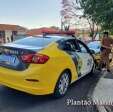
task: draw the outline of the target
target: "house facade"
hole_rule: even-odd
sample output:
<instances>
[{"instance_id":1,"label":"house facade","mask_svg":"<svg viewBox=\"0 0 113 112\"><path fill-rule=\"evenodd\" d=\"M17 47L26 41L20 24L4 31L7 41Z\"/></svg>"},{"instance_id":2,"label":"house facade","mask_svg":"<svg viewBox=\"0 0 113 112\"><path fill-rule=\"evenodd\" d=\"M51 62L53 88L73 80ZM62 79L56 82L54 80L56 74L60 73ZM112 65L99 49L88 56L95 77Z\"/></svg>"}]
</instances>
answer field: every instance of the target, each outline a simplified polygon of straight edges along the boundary
<instances>
[{"instance_id":1,"label":"house facade","mask_svg":"<svg viewBox=\"0 0 113 112\"><path fill-rule=\"evenodd\" d=\"M39 28L28 30L26 34L29 36L44 35L42 34L45 32L52 32L50 33L54 32L54 33L59 31L59 29L52 28L42 27L44 28Z\"/></svg>"},{"instance_id":2,"label":"house facade","mask_svg":"<svg viewBox=\"0 0 113 112\"><path fill-rule=\"evenodd\" d=\"M21 26L17 25L1 24L0 25L0 43L6 43L14 41L16 37L22 35L26 35L27 29Z\"/></svg>"}]
</instances>

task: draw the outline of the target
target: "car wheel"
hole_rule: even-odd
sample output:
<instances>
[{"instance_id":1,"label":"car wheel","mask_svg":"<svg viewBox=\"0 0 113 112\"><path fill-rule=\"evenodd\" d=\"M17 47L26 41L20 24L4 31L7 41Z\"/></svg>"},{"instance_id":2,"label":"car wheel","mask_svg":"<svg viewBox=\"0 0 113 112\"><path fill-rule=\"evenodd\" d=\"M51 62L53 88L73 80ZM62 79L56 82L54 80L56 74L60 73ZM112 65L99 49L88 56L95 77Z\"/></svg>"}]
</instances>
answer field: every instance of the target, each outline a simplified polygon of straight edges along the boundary
<instances>
[{"instance_id":1,"label":"car wheel","mask_svg":"<svg viewBox=\"0 0 113 112\"><path fill-rule=\"evenodd\" d=\"M54 95L56 98L63 97L66 93L70 84L70 73L66 71L62 73L56 85L56 86L55 90Z\"/></svg>"}]
</instances>

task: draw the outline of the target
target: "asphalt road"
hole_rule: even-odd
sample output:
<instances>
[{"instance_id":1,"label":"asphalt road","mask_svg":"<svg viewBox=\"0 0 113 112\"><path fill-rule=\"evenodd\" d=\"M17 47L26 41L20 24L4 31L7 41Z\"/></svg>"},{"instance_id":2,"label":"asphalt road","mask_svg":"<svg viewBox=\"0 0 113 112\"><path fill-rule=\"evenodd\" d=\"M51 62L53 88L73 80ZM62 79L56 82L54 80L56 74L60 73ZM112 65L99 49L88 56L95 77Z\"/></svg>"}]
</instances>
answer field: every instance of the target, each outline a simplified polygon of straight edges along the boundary
<instances>
[{"instance_id":1,"label":"asphalt road","mask_svg":"<svg viewBox=\"0 0 113 112\"><path fill-rule=\"evenodd\" d=\"M77 106L67 105L67 99L73 99L77 101L86 100L90 100L90 94L92 93L93 89L95 86L100 76L99 73L96 72L94 75L90 74L71 85L71 86L68 91L66 96L60 99L55 99L49 95L50 96L36 96L28 95L28 94L16 91L2 86L0 86L0 112L95 112L97 111L95 107L96 106L89 105L91 106Z\"/></svg>"}]
</instances>

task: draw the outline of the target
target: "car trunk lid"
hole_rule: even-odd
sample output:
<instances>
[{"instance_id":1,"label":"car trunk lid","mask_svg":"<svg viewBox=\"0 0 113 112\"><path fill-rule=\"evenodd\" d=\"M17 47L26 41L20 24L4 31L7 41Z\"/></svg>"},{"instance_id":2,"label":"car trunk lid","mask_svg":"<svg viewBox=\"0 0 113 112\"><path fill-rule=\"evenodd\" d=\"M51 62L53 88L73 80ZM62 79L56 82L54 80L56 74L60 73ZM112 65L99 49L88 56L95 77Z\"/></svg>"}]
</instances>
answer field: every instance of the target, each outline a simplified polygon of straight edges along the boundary
<instances>
[{"instance_id":1,"label":"car trunk lid","mask_svg":"<svg viewBox=\"0 0 113 112\"><path fill-rule=\"evenodd\" d=\"M37 47L28 46L22 45L10 44L6 44L2 46L0 46L0 66L5 67L7 68L21 71L26 69L27 67L28 69L29 63L24 63L21 58L21 56L29 54L35 54L43 48Z\"/></svg>"}]
</instances>

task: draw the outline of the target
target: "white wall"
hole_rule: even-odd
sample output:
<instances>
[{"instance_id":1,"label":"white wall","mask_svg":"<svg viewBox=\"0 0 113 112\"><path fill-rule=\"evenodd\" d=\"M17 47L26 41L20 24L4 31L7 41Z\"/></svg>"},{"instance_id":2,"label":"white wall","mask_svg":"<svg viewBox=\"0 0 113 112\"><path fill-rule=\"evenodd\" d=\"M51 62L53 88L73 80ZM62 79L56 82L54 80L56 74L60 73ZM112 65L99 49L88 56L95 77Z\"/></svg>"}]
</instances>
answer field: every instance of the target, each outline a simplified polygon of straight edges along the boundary
<instances>
[{"instance_id":1,"label":"white wall","mask_svg":"<svg viewBox=\"0 0 113 112\"><path fill-rule=\"evenodd\" d=\"M5 41L6 43L11 42L12 31L10 30L5 30ZM18 30L17 35L25 35L25 32L19 31ZM14 38L14 40L15 40L15 39Z\"/></svg>"},{"instance_id":2,"label":"white wall","mask_svg":"<svg viewBox=\"0 0 113 112\"><path fill-rule=\"evenodd\" d=\"M6 44L7 42L11 42L12 31L8 30L5 30L5 40Z\"/></svg>"}]
</instances>

